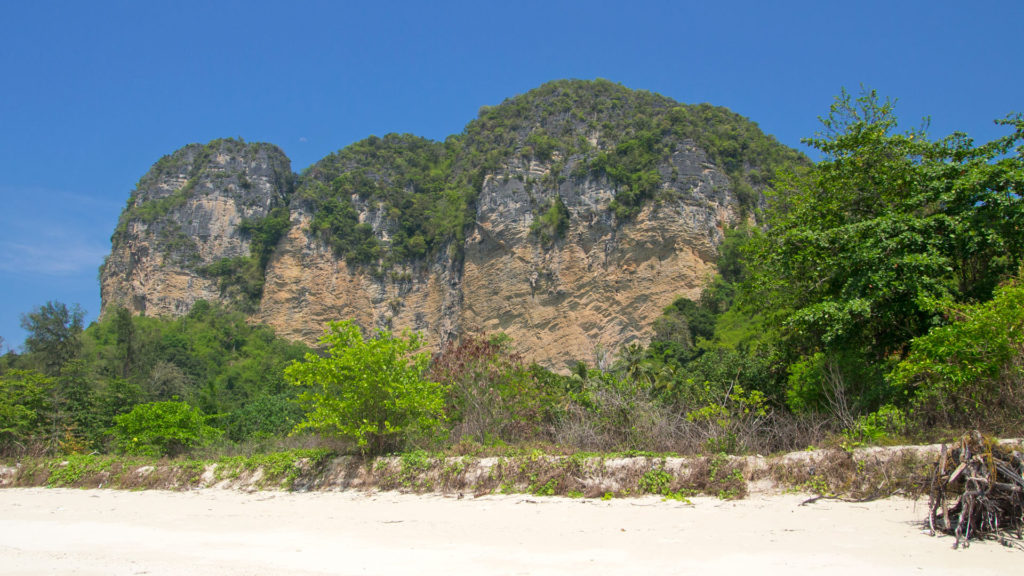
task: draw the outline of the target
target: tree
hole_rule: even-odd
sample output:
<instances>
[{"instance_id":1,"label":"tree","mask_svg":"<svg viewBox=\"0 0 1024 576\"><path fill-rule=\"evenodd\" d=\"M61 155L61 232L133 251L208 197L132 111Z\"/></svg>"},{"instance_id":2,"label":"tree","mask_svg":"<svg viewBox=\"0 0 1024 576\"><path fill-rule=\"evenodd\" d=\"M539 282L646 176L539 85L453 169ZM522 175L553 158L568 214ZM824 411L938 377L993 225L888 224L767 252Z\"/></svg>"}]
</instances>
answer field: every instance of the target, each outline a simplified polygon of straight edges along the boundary
<instances>
[{"instance_id":1,"label":"tree","mask_svg":"<svg viewBox=\"0 0 1024 576\"><path fill-rule=\"evenodd\" d=\"M48 415L49 427L47 444L64 452L73 452L85 449L90 441L96 441L109 423L98 422L95 406L93 383L93 375L87 363L80 358L75 358L65 363L61 368L60 374L54 378L54 385L48 390Z\"/></svg>"},{"instance_id":2,"label":"tree","mask_svg":"<svg viewBox=\"0 0 1024 576\"><path fill-rule=\"evenodd\" d=\"M69 308L61 302L51 301L21 316L21 327L28 332L25 341L26 352L32 356L46 375L55 376L66 362L77 356L80 349L79 337L83 327L84 312L77 304Z\"/></svg>"},{"instance_id":3,"label":"tree","mask_svg":"<svg viewBox=\"0 0 1024 576\"><path fill-rule=\"evenodd\" d=\"M284 370L286 379L294 385L304 388L298 399L306 411L304 420L295 430L312 429L355 441L362 452L378 454L397 449L420 436L429 436L437 432L442 421L445 404L445 387L424 377L429 359L427 353L413 353L424 344L421 335L406 332L398 338L387 331L378 331L372 339L364 339L358 327L350 321L330 322L320 343L327 348L327 357L308 352L303 361L294 363Z\"/></svg>"},{"instance_id":4,"label":"tree","mask_svg":"<svg viewBox=\"0 0 1024 576\"><path fill-rule=\"evenodd\" d=\"M248 440L259 440L277 436L286 436L302 418L302 410L291 397L281 394L277 395L261 394L247 402L242 407L226 414L219 426L224 429L229 439L238 442Z\"/></svg>"},{"instance_id":5,"label":"tree","mask_svg":"<svg viewBox=\"0 0 1024 576\"><path fill-rule=\"evenodd\" d=\"M123 307L117 307L113 317L113 326L116 336L116 346L117 352L122 361L120 377L125 378L129 378L136 358L135 329L133 319L130 311Z\"/></svg>"},{"instance_id":6,"label":"tree","mask_svg":"<svg viewBox=\"0 0 1024 576\"><path fill-rule=\"evenodd\" d=\"M45 428L47 406L47 394L53 386L52 379L32 370L9 370L0 376L0 452L9 450L12 444L19 444L23 449L28 441L38 440Z\"/></svg>"},{"instance_id":7,"label":"tree","mask_svg":"<svg viewBox=\"0 0 1024 576\"><path fill-rule=\"evenodd\" d=\"M890 377L896 384L913 392L914 416L927 425L979 429L998 434L1021 434L1021 415L1024 410L1024 284L1019 276L996 289L994 299L980 304L957 306L946 311L954 321L914 340L911 345L911 353L895 368Z\"/></svg>"},{"instance_id":8,"label":"tree","mask_svg":"<svg viewBox=\"0 0 1024 576\"><path fill-rule=\"evenodd\" d=\"M143 389L152 400L170 400L183 397L191 387L188 377L178 366L170 362L158 361L150 372L149 377Z\"/></svg>"},{"instance_id":9,"label":"tree","mask_svg":"<svg viewBox=\"0 0 1024 576\"><path fill-rule=\"evenodd\" d=\"M862 363L873 364L906 356L910 340L945 322L933 303L941 301L966 302L988 299L997 283L1015 272L1024 254L1024 145L1024 118L1015 115L997 123L1011 127L1014 133L978 147L962 133L930 142L922 128L898 134L892 102L871 91L854 98L844 91L832 106L821 135L804 141L824 154L824 159L804 174L790 176L775 188L767 215L767 232L752 239L747 251L750 276L745 287L778 330L792 359L823 353L823 362L834 369L858 354ZM883 381L865 383L877 392Z\"/></svg>"}]
</instances>

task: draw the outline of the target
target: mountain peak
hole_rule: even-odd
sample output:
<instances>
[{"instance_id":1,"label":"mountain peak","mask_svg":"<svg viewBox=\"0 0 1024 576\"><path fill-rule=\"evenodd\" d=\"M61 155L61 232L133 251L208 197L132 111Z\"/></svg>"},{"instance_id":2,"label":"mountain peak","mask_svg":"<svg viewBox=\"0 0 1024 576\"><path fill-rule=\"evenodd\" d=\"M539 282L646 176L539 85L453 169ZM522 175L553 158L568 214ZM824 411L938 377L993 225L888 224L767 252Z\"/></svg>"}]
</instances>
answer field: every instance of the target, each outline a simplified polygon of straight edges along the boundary
<instances>
[{"instance_id":1,"label":"mountain peak","mask_svg":"<svg viewBox=\"0 0 1024 576\"><path fill-rule=\"evenodd\" d=\"M665 96L631 89L605 80L557 80L482 110L460 134L438 142L406 134L371 136L325 157L298 176L292 175L286 158L275 146L230 139L190 145L160 160L140 181L118 225L111 254L101 274L104 310L117 305L148 314L185 314L198 299L227 301L292 338L315 341L327 320L352 319L364 327L422 330L437 345L469 331L506 332L527 357L557 368L649 336L651 321L679 295L696 295L712 271L723 229L752 215L775 168L807 162L800 154L779 144L746 119L720 106L681 104Z\"/></svg>"}]
</instances>

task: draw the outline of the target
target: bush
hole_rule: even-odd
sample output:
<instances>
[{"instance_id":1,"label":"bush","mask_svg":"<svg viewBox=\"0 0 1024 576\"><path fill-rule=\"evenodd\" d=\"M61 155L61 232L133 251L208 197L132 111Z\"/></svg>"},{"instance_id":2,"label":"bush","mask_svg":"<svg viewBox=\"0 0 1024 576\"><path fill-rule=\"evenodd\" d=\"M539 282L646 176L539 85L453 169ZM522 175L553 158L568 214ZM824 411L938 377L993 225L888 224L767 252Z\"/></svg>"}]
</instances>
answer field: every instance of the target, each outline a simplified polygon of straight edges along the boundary
<instances>
[{"instance_id":1,"label":"bush","mask_svg":"<svg viewBox=\"0 0 1024 576\"><path fill-rule=\"evenodd\" d=\"M1024 409L1024 287L1019 278L995 290L993 299L982 304L962 306L947 311L956 321L946 326L936 328L912 341L910 353L891 374L891 381L913 396L911 404L921 424L973 428L999 433L1021 433L1020 415Z\"/></svg>"},{"instance_id":2,"label":"bush","mask_svg":"<svg viewBox=\"0 0 1024 576\"><path fill-rule=\"evenodd\" d=\"M283 394L276 395L262 394L245 403L242 407L226 415L222 425L231 440L239 442L249 439L258 440L287 435L302 418L302 412L292 398Z\"/></svg>"},{"instance_id":3,"label":"bush","mask_svg":"<svg viewBox=\"0 0 1024 576\"><path fill-rule=\"evenodd\" d=\"M220 431L206 424L207 416L197 409L183 402L171 401L137 404L130 412L114 417L114 425L111 430L119 451L127 454L155 456L177 456L199 446L206 445L221 436Z\"/></svg>"},{"instance_id":4,"label":"bush","mask_svg":"<svg viewBox=\"0 0 1024 576\"><path fill-rule=\"evenodd\" d=\"M575 401L568 405L566 414L560 418L556 431L556 439L559 445L576 447L577 449L605 451L650 450L661 452L677 451L685 441L678 435L685 422L677 410L658 401L655 391L646 381L619 377L612 373L590 370L581 384L580 390L573 395Z\"/></svg>"},{"instance_id":5,"label":"bush","mask_svg":"<svg viewBox=\"0 0 1024 576\"><path fill-rule=\"evenodd\" d=\"M894 390L885 382L884 375L891 363L880 362L868 363L866 355L853 349L828 353L819 352L804 357L790 365L787 392L787 404L796 413L820 412L831 415L844 427L851 427L858 416L869 413L894 400Z\"/></svg>"},{"instance_id":6,"label":"bush","mask_svg":"<svg viewBox=\"0 0 1024 576\"><path fill-rule=\"evenodd\" d=\"M542 439L560 408L568 400L557 376L537 366L527 366L521 357L510 350L508 337L503 334L489 339L466 334L459 343L449 344L435 359L431 368L431 376L448 384L446 413L452 426L451 441L471 440L486 444L498 442L516 442Z\"/></svg>"},{"instance_id":7,"label":"bush","mask_svg":"<svg viewBox=\"0 0 1024 576\"><path fill-rule=\"evenodd\" d=\"M556 196L547 202L541 210L535 215L535 219L530 227L531 234L537 237L543 245L547 246L564 237L569 230L570 216L568 209L560 197Z\"/></svg>"},{"instance_id":8,"label":"bush","mask_svg":"<svg viewBox=\"0 0 1024 576\"><path fill-rule=\"evenodd\" d=\"M12 370L0 376L0 452L10 450L14 444L22 444L41 434L47 408L47 396L53 385L53 380L40 373L29 370Z\"/></svg>"},{"instance_id":9,"label":"bush","mask_svg":"<svg viewBox=\"0 0 1024 576\"><path fill-rule=\"evenodd\" d=\"M898 408L888 403L872 413L857 418L853 425L843 431L848 446L856 446L864 444L882 444L894 441L898 435L903 433L906 429L907 425L905 414Z\"/></svg>"},{"instance_id":10,"label":"bush","mask_svg":"<svg viewBox=\"0 0 1024 576\"><path fill-rule=\"evenodd\" d=\"M303 362L295 362L285 370L285 378L294 385L306 388L298 397L306 412L305 419L295 429L313 429L355 441L362 452L377 454L400 449L417 440L431 439L439 431L445 404L445 386L423 378L429 359L426 353L412 353L424 344L421 335L410 333L397 337L386 331L378 331L374 338L365 341L357 325L350 321L331 322L320 342L328 348L326 358L309 352Z\"/></svg>"}]
</instances>

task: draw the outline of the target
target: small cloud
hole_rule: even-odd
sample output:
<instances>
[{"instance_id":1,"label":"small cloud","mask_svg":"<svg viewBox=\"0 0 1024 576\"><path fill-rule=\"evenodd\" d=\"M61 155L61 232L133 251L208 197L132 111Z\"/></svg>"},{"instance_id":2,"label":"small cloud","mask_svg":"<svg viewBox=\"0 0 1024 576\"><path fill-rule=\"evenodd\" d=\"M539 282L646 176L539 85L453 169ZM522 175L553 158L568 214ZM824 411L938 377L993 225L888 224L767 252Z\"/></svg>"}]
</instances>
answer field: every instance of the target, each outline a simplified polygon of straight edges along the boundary
<instances>
[{"instance_id":1,"label":"small cloud","mask_svg":"<svg viewBox=\"0 0 1024 576\"><path fill-rule=\"evenodd\" d=\"M14 189L0 185L0 191L11 192L14 206L10 210L0 211L0 272L21 274L65 277L96 270L109 250L108 237L119 206L107 198L52 189Z\"/></svg>"},{"instance_id":2,"label":"small cloud","mask_svg":"<svg viewBox=\"0 0 1024 576\"><path fill-rule=\"evenodd\" d=\"M120 211L125 203L119 199L115 200L100 195L79 193L41 187L11 187L0 184L0 194L13 205L13 209L29 213L41 206L68 212L79 212L83 211L98 212ZM0 215L4 216L8 215L9 211Z\"/></svg>"},{"instance_id":3,"label":"small cloud","mask_svg":"<svg viewBox=\"0 0 1024 576\"><path fill-rule=\"evenodd\" d=\"M53 243L45 241L33 244L9 242L0 242L0 271L25 274L40 274L50 276L61 276L72 275L97 268L109 250L105 247L80 244Z\"/></svg>"},{"instance_id":4,"label":"small cloud","mask_svg":"<svg viewBox=\"0 0 1024 576\"><path fill-rule=\"evenodd\" d=\"M299 137L299 143L304 143L308 142L308 138L304 136Z\"/></svg>"}]
</instances>

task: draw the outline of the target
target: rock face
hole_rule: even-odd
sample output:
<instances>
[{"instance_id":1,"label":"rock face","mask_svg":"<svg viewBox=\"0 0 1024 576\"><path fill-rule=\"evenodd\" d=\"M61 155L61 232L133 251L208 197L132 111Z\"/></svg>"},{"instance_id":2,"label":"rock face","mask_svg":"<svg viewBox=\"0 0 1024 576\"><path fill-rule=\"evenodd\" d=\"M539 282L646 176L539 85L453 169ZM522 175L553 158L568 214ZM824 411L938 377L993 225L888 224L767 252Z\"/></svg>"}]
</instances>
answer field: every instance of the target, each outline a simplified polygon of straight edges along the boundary
<instances>
[{"instance_id":1,"label":"rock face","mask_svg":"<svg viewBox=\"0 0 1024 576\"><path fill-rule=\"evenodd\" d=\"M607 210L615 189L606 178L569 179L531 201L522 181L547 177L551 165L534 163L509 166L507 173L487 179L480 196L476 227L467 241L463 284L462 325L490 333L501 331L511 336L518 350L544 365L560 368L575 360L599 363L628 342L647 340L653 320L678 296L696 297L712 272L723 229L738 221L736 202L729 189L729 179L707 163L704 153L689 143L672 155L671 165L681 177L664 185L665 201L647 204L634 219L620 224ZM532 206L558 196L569 213L569 227L563 238L546 245L530 232L535 218ZM573 171L573 160L562 169L567 173Z\"/></svg>"},{"instance_id":2,"label":"rock face","mask_svg":"<svg viewBox=\"0 0 1024 576\"><path fill-rule=\"evenodd\" d=\"M309 233L310 216L298 211L293 217L291 229L279 244L266 272L266 282L257 319L274 327L279 335L313 344L322 334L328 321L350 318L365 328L408 329L423 332L432 343L447 341L458 334L461 291L460 271L447 250L427 261L390 270L383 275L362 267L352 267Z\"/></svg>"},{"instance_id":3,"label":"rock face","mask_svg":"<svg viewBox=\"0 0 1024 576\"><path fill-rule=\"evenodd\" d=\"M134 313L154 316L186 314L197 300L224 301L218 277L208 272L210 267L222 260L250 256L250 238L240 230L244 221L254 222L265 218L273 207L287 203L293 177L288 159L275 145L253 144L228 139L214 141L206 145L192 144L164 157L140 180L132 194L112 238L112 250L101 270L100 277L103 314L113 306L124 306Z\"/></svg>"},{"instance_id":4,"label":"rock face","mask_svg":"<svg viewBox=\"0 0 1024 576\"><path fill-rule=\"evenodd\" d=\"M762 134L752 123L725 110L704 105L689 108L659 96L604 82L560 81L486 109L460 134L441 144L410 136L372 137L320 160L299 177L295 192L287 158L274 146L222 140L203 146L191 145L162 160L140 181L114 235L112 252L101 273L104 309L117 305L150 315L185 314L198 298L245 305L254 320L268 323L284 336L314 343L330 320L353 319L365 328L413 329L437 346L468 332L507 333L520 354L558 371L580 360L593 364L612 358L620 346L649 339L652 321L678 296L696 297L712 273L723 230L749 215L769 172L782 164L802 162L801 156ZM258 256L253 244L258 224L288 205L281 234L259 236L273 245Z\"/></svg>"}]
</instances>

